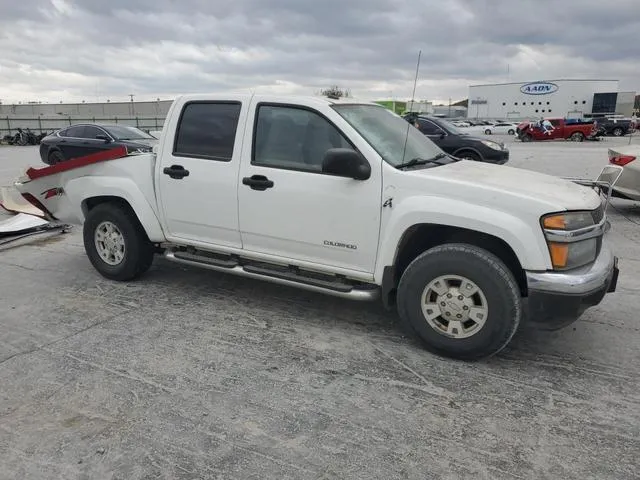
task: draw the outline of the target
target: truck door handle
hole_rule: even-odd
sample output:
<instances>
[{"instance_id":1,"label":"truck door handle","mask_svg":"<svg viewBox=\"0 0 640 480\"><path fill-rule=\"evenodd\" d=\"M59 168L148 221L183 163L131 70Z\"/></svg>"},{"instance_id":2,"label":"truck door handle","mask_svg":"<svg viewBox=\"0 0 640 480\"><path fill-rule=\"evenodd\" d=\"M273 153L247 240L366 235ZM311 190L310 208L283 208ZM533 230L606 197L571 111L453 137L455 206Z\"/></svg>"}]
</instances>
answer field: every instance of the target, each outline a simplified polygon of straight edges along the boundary
<instances>
[{"instance_id":1,"label":"truck door handle","mask_svg":"<svg viewBox=\"0 0 640 480\"><path fill-rule=\"evenodd\" d=\"M274 186L274 182L270 180L265 176L261 175L254 175L250 177L244 177L242 181L243 185L247 185L254 190L263 191Z\"/></svg>"},{"instance_id":2,"label":"truck door handle","mask_svg":"<svg viewBox=\"0 0 640 480\"><path fill-rule=\"evenodd\" d=\"M189 175L189 171L185 169L180 165L173 165L170 167L166 167L163 169L163 173L169 176L173 179L181 179Z\"/></svg>"}]
</instances>

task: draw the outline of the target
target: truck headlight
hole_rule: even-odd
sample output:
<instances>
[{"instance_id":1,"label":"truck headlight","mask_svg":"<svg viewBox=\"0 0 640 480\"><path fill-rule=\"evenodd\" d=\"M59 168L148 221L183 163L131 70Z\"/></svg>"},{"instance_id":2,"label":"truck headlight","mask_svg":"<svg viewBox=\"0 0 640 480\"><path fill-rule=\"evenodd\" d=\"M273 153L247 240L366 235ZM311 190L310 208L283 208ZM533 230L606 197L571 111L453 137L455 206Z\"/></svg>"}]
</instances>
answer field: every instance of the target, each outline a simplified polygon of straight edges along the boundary
<instances>
[{"instance_id":1,"label":"truck headlight","mask_svg":"<svg viewBox=\"0 0 640 480\"><path fill-rule=\"evenodd\" d=\"M604 220L596 226L592 213L588 212L569 212L546 215L541 220L550 254L552 265L555 270L567 270L575 268L591 263L596 259L598 246L598 239L604 232Z\"/></svg>"},{"instance_id":2,"label":"truck headlight","mask_svg":"<svg viewBox=\"0 0 640 480\"><path fill-rule=\"evenodd\" d=\"M496 142L495 142L488 140L482 140L481 143L490 148L495 150L502 151L503 149L502 145Z\"/></svg>"},{"instance_id":3,"label":"truck headlight","mask_svg":"<svg viewBox=\"0 0 640 480\"><path fill-rule=\"evenodd\" d=\"M545 216L542 221L544 229L555 230L570 231L577 230L594 225L594 221L591 212L569 212L558 214L553 214Z\"/></svg>"}]
</instances>

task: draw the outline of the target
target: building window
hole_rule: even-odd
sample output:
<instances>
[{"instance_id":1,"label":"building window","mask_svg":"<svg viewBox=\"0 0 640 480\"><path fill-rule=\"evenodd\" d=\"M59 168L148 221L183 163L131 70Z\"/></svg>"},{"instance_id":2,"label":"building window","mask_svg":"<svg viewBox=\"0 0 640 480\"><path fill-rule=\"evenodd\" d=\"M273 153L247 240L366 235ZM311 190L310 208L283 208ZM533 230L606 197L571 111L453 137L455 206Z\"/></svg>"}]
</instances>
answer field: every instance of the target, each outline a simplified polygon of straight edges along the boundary
<instances>
[{"instance_id":1,"label":"building window","mask_svg":"<svg viewBox=\"0 0 640 480\"><path fill-rule=\"evenodd\" d=\"M586 101L584 100L583 99L582 104L586 104Z\"/></svg>"},{"instance_id":2,"label":"building window","mask_svg":"<svg viewBox=\"0 0 640 480\"><path fill-rule=\"evenodd\" d=\"M517 106L518 104L518 102L514 102L514 105Z\"/></svg>"},{"instance_id":3,"label":"building window","mask_svg":"<svg viewBox=\"0 0 640 480\"><path fill-rule=\"evenodd\" d=\"M503 102L502 105L505 106L506 106L506 102Z\"/></svg>"},{"instance_id":4,"label":"building window","mask_svg":"<svg viewBox=\"0 0 640 480\"><path fill-rule=\"evenodd\" d=\"M537 109L534 111L537 113L540 111Z\"/></svg>"},{"instance_id":5,"label":"building window","mask_svg":"<svg viewBox=\"0 0 640 480\"><path fill-rule=\"evenodd\" d=\"M574 104L577 105L578 103L577 99L575 102L574 100Z\"/></svg>"},{"instance_id":6,"label":"building window","mask_svg":"<svg viewBox=\"0 0 640 480\"><path fill-rule=\"evenodd\" d=\"M548 105L550 105L550 102L548 101L545 103Z\"/></svg>"},{"instance_id":7,"label":"building window","mask_svg":"<svg viewBox=\"0 0 640 480\"><path fill-rule=\"evenodd\" d=\"M538 105L542 105L542 102L538 102Z\"/></svg>"},{"instance_id":8,"label":"building window","mask_svg":"<svg viewBox=\"0 0 640 480\"><path fill-rule=\"evenodd\" d=\"M542 109L541 112L544 113L545 113L545 109Z\"/></svg>"},{"instance_id":9,"label":"building window","mask_svg":"<svg viewBox=\"0 0 640 480\"><path fill-rule=\"evenodd\" d=\"M550 113L553 111L550 109L547 111Z\"/></svg>"},{"instance_id":10,"label":"building window","mask_svg":"<svg viewBox=\"0 0 640 480\"><path fill-rule=\"evenodd\" d=\"M596 93L593 97L592 113L606 114L607 113L614 113L616 110L617 97L617 93Z\"/></svg>"},{"instance_id":11,"label":"building window","mask_svg":"<svg viewBox=\"0 0 640 480\"><path fill-rule=\"evenodd\" d=\"M531 102L531 105L534 105L535 103L536 102Z\"/></svg>"}]
</instances>

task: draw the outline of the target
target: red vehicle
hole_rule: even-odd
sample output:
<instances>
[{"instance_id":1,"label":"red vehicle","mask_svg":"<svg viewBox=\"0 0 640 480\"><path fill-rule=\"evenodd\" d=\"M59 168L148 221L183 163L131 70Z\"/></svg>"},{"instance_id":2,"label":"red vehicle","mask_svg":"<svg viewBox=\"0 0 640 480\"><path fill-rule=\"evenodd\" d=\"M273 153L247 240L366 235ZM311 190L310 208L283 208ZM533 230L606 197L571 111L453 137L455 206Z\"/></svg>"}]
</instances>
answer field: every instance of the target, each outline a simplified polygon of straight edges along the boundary
<instances>
[{"instance_id":1,"label":"red vehicle","mask_svg":"<svg viewBox=\"0 0 640 480\"><path fill-rule=\"evenodd\" d=\"M518 138L524 142L533 141L555 140L562 139L581 142L587 139L595 139L599 134L596 124L591 120L587 120L556 118L549 118L535 122L523 122L519 124L517 130Z\"/></svg>"}]
</instances>

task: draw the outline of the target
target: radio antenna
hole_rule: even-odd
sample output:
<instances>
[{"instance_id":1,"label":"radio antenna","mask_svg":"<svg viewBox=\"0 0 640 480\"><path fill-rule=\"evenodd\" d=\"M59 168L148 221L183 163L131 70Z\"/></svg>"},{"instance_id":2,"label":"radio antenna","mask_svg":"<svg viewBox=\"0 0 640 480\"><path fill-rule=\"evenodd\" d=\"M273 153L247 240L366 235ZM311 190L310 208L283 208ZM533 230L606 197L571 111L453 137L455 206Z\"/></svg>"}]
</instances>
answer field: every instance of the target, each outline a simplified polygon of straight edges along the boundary
<instances>
[{"instance_id":1,"label":"radio antenna","mask_svg":"<svg viewBox=\"0 0 640 480\"><path fill-rule=\"evenodd\" d=\"M420 63L421 57L421 50L419 50L418 60L417 61L416 72L414 80L413 90L411 100L411 106L412 111L415 103L415 94L417 83L419 72ZM408 122L407 127L404 145L402 159L401 163L405 163L406 148L408 139L408 135L409 129L413 126L412 123Z\"/></svg>"}]
</instances>

